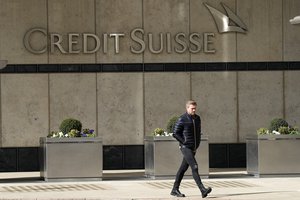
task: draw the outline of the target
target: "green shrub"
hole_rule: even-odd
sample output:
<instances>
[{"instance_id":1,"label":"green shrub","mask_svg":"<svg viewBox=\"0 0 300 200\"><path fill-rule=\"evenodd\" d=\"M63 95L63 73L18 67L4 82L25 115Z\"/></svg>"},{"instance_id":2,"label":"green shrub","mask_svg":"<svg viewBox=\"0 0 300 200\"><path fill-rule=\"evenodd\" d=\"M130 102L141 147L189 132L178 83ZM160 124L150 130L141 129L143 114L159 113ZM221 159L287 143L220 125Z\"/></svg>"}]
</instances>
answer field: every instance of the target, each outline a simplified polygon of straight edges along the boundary
<instances>
[{"instance_id":1,"label":"green shrub","mask_svg":"<svg viewBox=\"0 0 300 200\"><path fill-rule=\"evenodd\" d=\"M279 118L276 118L272 120L269 127L270 132L275 131L273 130L278 131L279 131L279 128L282 127L287 127L289 126L287 122L283 119Z\"/></svg>"},{"instance_id":2,"label":"green shrub","mask_svg":"<svg viewBox=\"0 0 300 200\"><path fill-rule=\"evenodd\" d=\"M257 134L260 135L269 134L269 130L266 128L260 128L257 130Z\"/></svg>"},{"instance_id":3,"label":"green shrub","mask_svg":"<svg viewBox=\"0 0 300 200\"><path fill-rule=\"evenodd\" d=\"M68 131L68 137L80 137L80 132L78 130L74 129L72 129L72 131L71 129L69 133Z\"/></svg>"},{"instance_id":4,"label":"green shrub","mask_svg":"<svg viewBox=\"0 0 300 200\"><path fill-rule=\"evenodd\" d=\"M65 134L69 133L70 131L71 133L71 130L75 130L75 132L73 131L72 134L75 134L76 131L81 132L82 128L82 124L79 120L71 118L70 118L63 120L60 125L59 127L60 131L64 133Z\"/></svg>"},{"instance_id":5,"label":"green shrub","mask_svg":"<svg viewBox=\"0 0 300 200\"><path fill-rule=\"evenodd\" d=\"M278 128L278 132L281 134L290 134L290 128L286 126L282 126Z\"/></svg>"},{"instance_id":6,"label":"green shrub","mask_svg":"<svg viewBox=\"0 0 300 200\"><path fill-rule=\"evenodd\" d=\"M167 124L167 132L169 133L173 133L173 131L175 124L177 121L179 117L178 116L174 116L170 118Z\"/></svg>"},{"instance_id":7,"label":"green shrub","mask_svg":"<svg viewBox=\"0 0 300 200\"><path fill-rule=\"evenodd\" d=\"M294 126L295 127L288 125L288 123L283 119L279 118L275 118L270 123L270 125L269 129L264 128L260 128L257 130L257 134L259 135L270 134L278 134L285 135L289 134L294 135L300 135L300 131L299 131L298 127ZM275 131L277 132L274 132Z\"/></svg>"},{"instance_id":8,"label":"green shrub","mask_svg":"<svg viewBox=\"0 0 300 200\"><path fill-rule=\"evenodd\" d=\"M298 127L294 126L296 127L291 127L289 130L289 134L294 134L292 135L298 134L296 135L300 134Z\"/></svg>"},{"instance_id":9,"label":"green shrub","mask_svg":"<svg viewBox=\"0 0 300 200\"><path fill-rule=\"evenodd\" d=\"M154 128L153 135L156 136L163 136L164 134L164 129L160 128L156 128L155 130Z\"/></svg>"}]
</instances>

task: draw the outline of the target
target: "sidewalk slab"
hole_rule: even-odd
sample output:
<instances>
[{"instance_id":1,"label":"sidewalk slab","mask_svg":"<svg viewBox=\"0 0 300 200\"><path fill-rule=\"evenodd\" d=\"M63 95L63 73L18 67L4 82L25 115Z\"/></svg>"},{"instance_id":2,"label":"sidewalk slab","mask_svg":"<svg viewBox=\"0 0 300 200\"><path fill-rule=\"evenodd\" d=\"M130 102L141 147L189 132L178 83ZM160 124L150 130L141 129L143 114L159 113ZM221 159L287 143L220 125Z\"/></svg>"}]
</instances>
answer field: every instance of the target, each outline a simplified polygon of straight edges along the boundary
<instances>
[{"instance_id":1,"label":"sidewalk slab","mask_svg":"<svg viewBox=\"0 0 300 200\"><path fill-rule=\"evenodd\" d=\"M180 188L181 192L185 194L187 198L177 198L170 195L170 193L174 180L168 179L153 180L144 178L134 179L127 179L117 180L117 179L98 181L90 181L50 182L46 182L41 180L28 178L22 181L21 178L6 182L3 181L4 174L0 174L0 196L0 200L16 199L21 200L52 200L57 199L91 200L114 199L132 200L153 199L202 199L200 192L193 179L185 178L182 183ZM203 179L204 184L213 188L212 193L205 199L240 200L261 200L265 199L280 200L286 199L291 200L300 200L300 177L285 177L259 178L246 176L242 177L230 177L224 178L221 176L215 178ZM34 177L34 172L30 177ZM24 173L22 177L26 177ZM16 174L16 179L18 174Z\"/></svg>"}]
</instances>

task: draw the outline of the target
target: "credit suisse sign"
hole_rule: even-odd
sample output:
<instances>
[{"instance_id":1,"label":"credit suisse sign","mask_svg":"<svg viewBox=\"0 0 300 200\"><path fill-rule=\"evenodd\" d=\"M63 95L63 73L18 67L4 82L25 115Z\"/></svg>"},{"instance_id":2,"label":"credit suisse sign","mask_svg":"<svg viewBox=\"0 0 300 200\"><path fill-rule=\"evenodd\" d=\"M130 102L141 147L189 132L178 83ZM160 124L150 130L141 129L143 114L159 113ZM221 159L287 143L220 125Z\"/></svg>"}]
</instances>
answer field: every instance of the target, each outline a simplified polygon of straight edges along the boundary
<instances>
[{"instance_id":1,"label":"credit suisse sign","mask_svg":"<svg viewBox=\"0 0 300 200\"><path fill-rule=\"evenodd\" d=\"M214 44L216 34L212 32L201 33L195 32L187 34L188 33L180 32L175 34L170 32L154 34L145 32L144 28L135 28L131 30L129 34L122 32L103 33L100 36L93 33L69 33L65 34L55 33L48 33L45 28L32 28L24 34L23 44L26 50L33 54L42 54L50 52L52 54L57 51L63 54L77 54L81 53L86 54L93 54L99 51L105 54L108 53L108 49L113 49L115 54L119 54L121 50L120 47L124 38L129 38L131 45L124 49L123 50L129 51L134 54L142 54L147 50L154 54L159 54L163 52L182 54L188 52L194 54L200 53L201 52L207 54L214 54L216 51ZM237 32L244 33L247 31L247 27L237 15L235 15L229 7L222 3L221 3L226 13L225 14L206 3L204 4L211 14L214 20L219 33ZM38 42L33 38L39 38ZM37 42L41 46L36 46ZM113 43L113 47L108 45Z\"/></svg>"}]
</instances>

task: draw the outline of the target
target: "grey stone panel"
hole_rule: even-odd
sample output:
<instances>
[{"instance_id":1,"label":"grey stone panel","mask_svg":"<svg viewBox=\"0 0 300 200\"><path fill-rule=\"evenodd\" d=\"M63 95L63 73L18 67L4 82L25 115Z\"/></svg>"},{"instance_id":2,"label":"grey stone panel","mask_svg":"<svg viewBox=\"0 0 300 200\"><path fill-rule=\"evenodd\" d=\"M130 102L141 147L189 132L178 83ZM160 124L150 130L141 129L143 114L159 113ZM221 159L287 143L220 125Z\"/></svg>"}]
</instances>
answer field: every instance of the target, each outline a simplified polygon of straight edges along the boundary
<instances>
[{"instance_id":1,"label":"grey stone panel","mask_svg":"<svg viewBox=\"0 0 300 200\"><path fill-rule=\"evenodd\" d=\"M146 50L144 56L144 63L171 62L190 62L190 56L188 52L180 54L175 52L173 48L180 48L174 41L173 37L178 33L182 33L189 34L189 1L183 0L148 0L143 2L143 10L144 28L145 32L144 39L146 42ZM160 33L162 33L164 42L163 51L160 53L153 53L149 51L149 41L148 36L149 32L153 34L153 49L157 51L161 49L160 46ZM171 47L171 53L167 53L166 33L171 33L171 40L173 44Z\"/></svg>"},{"instance_id":2,"label":"grey stone panel","mask_svg":"<svg viewBox=\"0 0 300 200\"><path fill-rule=\"evenodd\" d=\"M56 47L54 53L50 53L49 59L49 63L95 63L95 54L82 54L82 33L91 33L95 34L95 19L94 0L63 0L65 1L57 0L48 1L48 31L51 33L58 33L64 36L61 38L63 39L62 46L65 51L69 52L68 44L68 40L67 33L80 33L78 40L78 45L75 45L74 50L80 50L80 53L76 53L70 54L71 53L62 54Z\"/></svg>"},{"instance_id":3,"label":"grey stone panel","mask_svg":"<svg viewBox=\"0 0 300 200\"><path fill-rule=\"evenodd\" d=\"M81 121L84 128L96 129L97 127L96 112L97 114L96 103L96 73L87 74L65 73L67 74L62 73L60 74L50 74L49 83L49 88L50 100L49 104L50 108L50 131L58 131L60 123L65 119L70 117L77 119Z\"/></svg>"},{"instance_id":4,"label":"grey stone panel","mask_svg":"<svg viewBox=\"0 0 300 200\"><path fill-rule=\"evenodd\" d=\"M8 64L28 64L43 63L47 63L47 54L37 55L33 54L26 50L23 44L23 39L25 34L29 29L39 27L47 27L47 19L46 4L46 0L26 0L28 1L12 0L7 1L5 0L0 0L0 31L0 60L8 60ZM42 36L32 37L33 44L33 48L39 48L45 46L44 37Z\"/></svg>"},{"instance_id":5,"label":"grey stone panel","mask_svg":"<svg viewBox=\"0 0 300 200\"><path fill-rule=\"evenodd\" d=\"M293 25L288 21L296 16L300 16L300 1L298 0L284 0L283 11L283 38L284 42L283 49L283 60L286 61L299 61L300 53L300 36L299 38L300 32L300 26L299 24L295 25Z\"/></svg>"},{"instance_id":6,"label":"grey stone panel","mask_svg":"<svg viewBox=\"0 0 300 200\"><path fill-rule=\"evenodd\" d=\"M233 143L237 142L237 101L236 72L193 72L192 75L192 98L197 101L198 105L198 113L200 114L202 121L202 133L207 135L210 143Z\"/></svg>"},{"instance_id":7,"label":"grey stone panel","mask_svg":"<svg viewBox=\"0 0 300 200\"><path fill-rule=\"evenodd\" d=\"M282 26L282 0L250 0L252 1L237 0L237 6L238 14L247 26L248 30L246 34L237 34L237 61L281 61L283 57L283 52L282 48L283 44L282 37L283 39Z\"/></svg>"},{"instance_id":8,"label":"grey stone panel","mask_svg":"<svg viewBox=\"0 0 300 200\"><path fill-rule=\"evenodd\" d=\"M144 132L143 90L143 74L139 73L103 73L97 74L98 118L98 126L99 134L103 139L103 145L126 145L143 144Z\"/></svg>"},{"instance_id":9,"label":"grey stone panel","mask_svg":"<svg viewBox=\"0 0 300 200\"><path fill-rule=\"evenodd\" d=\"M256 135L256 129L263 127L267 128L271 120L275 118L283 117L283 72L279 72L238 72L238 93L239 115L239 134L240 142L245 142L247 135Z\"/></svg>"},{"instance_id":10,"label":"grey stone panel","mask_svg":"<svg viewBox=\"0 0 300 200\"><path fill-rule=\"evenodd\" d=\"M48 115L48 74L43 74L2 74L1 77L1 91L2 133L2 147L24 147L39 146L39 138L47 135L49 130L48 123L49 120Z\"/></svg>"},{"instance_id":11,"label":"grey stone panel","mask_svg":"<svg viewBox=\"0 0 300 200\"><path fill-rule=\"evenodd\" d=\"M299 76L300 78L300 72L298 71L286 71L285 73L284 71L285 88L284 86L285 92L284 90L285 98L285 118L290 125L300 127L300 101L299 103L300 95L300 90L299 86L300 82Z\"/></svg>"},{"instance_id":12,"label":"grey stone panel","mask_svg":"<svg viewBox=\"0 0 300 200\"><path fill-rule=\"evenodd\" d=\"M130 46L135 48L139 48L139 45L132 41L131 42L130 35L131 31L136 28L142 28L142 1L140 0L96 0L96 30L97 34L101 39L101 44L100 51L97 52L97 63L143 63L143 54L134 54L130 52ZM119 53L116 53L115 46L115 38L108 36L107 43L108 48L106 54L103 47L104 43L103 34L109 34L111 33L124 33L125 35L120 38Z\"/></svg>"},{"instance_id":13,"label":"grey stone panel","mask_svg":"<svg viewBox=\"0 0 300 200\"><path fill-rule=\"evenodd\" d=\"M209 11L203 3L206 3L220 11L225 14L226 13L223 7L221 6L221 0L212 0L208 1L202 0L190 0L190 12L191 23L190 21L191 32L195 32L202 33L202 40L203 38L203 33L213 33L216 35L210 39L213 43L208 46L209 50L215 49L217 51L214 53L203 53L203 43L202 48L201 53L191 54L191 62L232 62L236 61L236 33L218 33L218 29L212 16ZM224 0L222 2L229 7L234 11L236 7L235 0Z\"/></svg>"},{"instance_id":14,"label":"grey stone panel","mask_svg":"<svg viewBox=\"0 0 300 200\"><path fill-rule=\"evenodd\" d=\"M162 128L166 129L167 123L170 118L174 116L179 116L185 112L185 105L186 101L190 99L191 95L190 90L190 73L181 73L172 72L168 73L146 73L144 82L145 100L145 135L151 135L151 134L155 128Z\"/></svg>"}]
</instances>

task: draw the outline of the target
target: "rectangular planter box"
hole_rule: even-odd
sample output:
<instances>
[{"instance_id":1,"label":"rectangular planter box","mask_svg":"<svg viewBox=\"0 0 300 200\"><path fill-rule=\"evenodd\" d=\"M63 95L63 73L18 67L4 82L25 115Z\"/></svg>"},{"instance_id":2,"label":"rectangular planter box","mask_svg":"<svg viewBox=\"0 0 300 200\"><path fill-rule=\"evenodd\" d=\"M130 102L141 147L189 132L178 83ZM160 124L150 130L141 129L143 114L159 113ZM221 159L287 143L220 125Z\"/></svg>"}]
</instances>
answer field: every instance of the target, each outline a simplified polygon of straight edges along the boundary
<instances>
[{"instance_id":1,"label":"rectangular planter box","mask_svg":"<svg viewBox=\"0 0 300 200\"><path fill-rule=\"evenodd\" d=\"M182 154L179 148L179 144L177 140L171 136L157 136L153 137L148 135L145 139L145 176L150 178L163 177L174 177L176 174L179 168L183 158ZM201 177L208 177L209 173L209 164L208 139L202 137L201 142L196 154L196 159L199 166L199 173ZM190 168L189 168L185 175L192 175Z\"/></svg>"},{"instance_id":2,"label":"rectangular planter box","mask_svg":"<svg viewBox=\"0 0 300 200\"><path fill-rule=\"evenodd\" d=\"M259 177L259 176L276 175L293 175L297 174L300 175L300 161L299 157L300 147L300 135L261 135L254 137L248 137L246 141L247 145L247 173Z\"/></svg>"},{"instance_id":3,"label":"rectangular planter box","mask_svg":"<svg viewBox=\"0 0 300 200\"><path fill-rule=\"evenodd\" d=\"M44 138L40 138L40 172L41 178L46 181L55 180L68 180L72 179L91 180L102 180L102 141L99 137L93 138L87 138L83 137L79 138Z\"/></svg>"}]
</instances>

